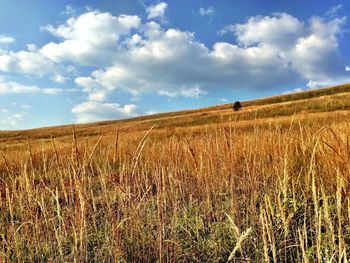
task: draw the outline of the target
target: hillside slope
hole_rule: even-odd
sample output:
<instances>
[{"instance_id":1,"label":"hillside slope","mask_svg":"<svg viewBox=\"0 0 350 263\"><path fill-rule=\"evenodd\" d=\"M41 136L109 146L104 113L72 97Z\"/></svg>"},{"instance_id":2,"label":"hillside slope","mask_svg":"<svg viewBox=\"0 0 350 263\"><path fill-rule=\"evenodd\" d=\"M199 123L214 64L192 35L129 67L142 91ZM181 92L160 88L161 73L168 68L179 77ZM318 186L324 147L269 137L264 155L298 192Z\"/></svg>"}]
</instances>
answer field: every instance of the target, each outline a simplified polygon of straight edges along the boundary
<instances>
[{"instance_id":1,"label":"hillside slope","mask_svg":"<svg viewBox=\"0 0 350 263\"><path fill-rule=\"evenodd\" d=\"M210 124L222 124L231 122L242 123L253 120L258 124L258 120L301 114L321 113L337 111L346 111L350 109L350 83L336 86L307 91L264 98L242 102L242 109L238 112L232 111L232 104L225 104L196 109L150 115L122 120L117 120L105 121L87 124L79 124L75 125L75 133L79 136L85 136L114 135L118 127L120 133L127 133L131 132L135 133L145 131L154 125L154 130L169 130L194 127ZM0 149L4 149L14 145L11 142L18 144L28 139L35 140L49 140L51 137L63 139L72 135L72 125L59 126L17 131L0 131Z\"/></svg>"}]
</instances>

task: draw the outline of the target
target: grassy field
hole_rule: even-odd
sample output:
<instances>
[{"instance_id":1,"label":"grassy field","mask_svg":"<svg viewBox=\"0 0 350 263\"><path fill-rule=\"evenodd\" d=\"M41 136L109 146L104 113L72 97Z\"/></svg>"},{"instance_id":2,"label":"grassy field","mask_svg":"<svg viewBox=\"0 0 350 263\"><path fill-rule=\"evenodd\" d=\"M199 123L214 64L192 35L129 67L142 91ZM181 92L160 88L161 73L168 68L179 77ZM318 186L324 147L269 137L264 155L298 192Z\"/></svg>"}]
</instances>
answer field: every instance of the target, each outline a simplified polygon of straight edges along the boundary
<instances>
[{"instance_id":1,"label":"grassy field","mask_svg":"<svg viewBox=\"0 0 350 263\"><path fill-rule=\"evenodd\" d=\"M350 85L346 85L243 102L241 112L233 112L230 104L180 112L159 114L120 121L110 121L84 125L53 127L23 131L0 131L0 262L7 262L347 262L350 257L350 144Z\"/></svg>"}]
</instances>

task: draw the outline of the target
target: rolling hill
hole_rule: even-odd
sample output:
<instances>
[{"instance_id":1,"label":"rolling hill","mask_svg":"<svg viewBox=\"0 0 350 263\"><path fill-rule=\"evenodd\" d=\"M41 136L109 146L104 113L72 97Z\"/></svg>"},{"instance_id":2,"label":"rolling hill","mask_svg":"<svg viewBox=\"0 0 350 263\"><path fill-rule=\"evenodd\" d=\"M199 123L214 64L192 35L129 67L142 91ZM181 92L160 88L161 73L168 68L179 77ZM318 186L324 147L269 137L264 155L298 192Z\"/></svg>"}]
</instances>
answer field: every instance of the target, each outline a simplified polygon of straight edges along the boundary
<instances>
[{"instance_id":1,"label":"rolling hill","mask_svg":"<svg viewBox=\"0 0 350 263\"><path fill-rule=\"evenodd\" d=\"M167 129L196 127L209 124L222 124L234 121L238 123L253 120L258 120L290 116L295 114L320 113L338 112L350 110L350 83L336 86L270 97L242 102L243 109L238 112L232 112L232 103L196 109L150 115L116 121L112 120L86 124L81 124L75 125L76 133L81 136L87 136L110 135L114 134L117 126L120 132L135 132L144 131L155 125L154 130L162 130ZM72 125L59 126L19 131L0 131L0 150L4 147L3 143L13 141L32 139L47 139L51 137L58 138L72 134Z\"/></svg>"},{"instance_id":2,"label":"rolling hill","mask_svg":"<svg viewBox=\"0 0 350 263\"><path fill-rule=\"evenodd\" d=\"M5 262L334 262L348 262L350 247L350 134L350 84L345 85L242 102L242 111L234 112L229 104L198 109L145 116L124 120L52 127L20 131L0 131L0 261Z\"/></svg>"}]
</instances>

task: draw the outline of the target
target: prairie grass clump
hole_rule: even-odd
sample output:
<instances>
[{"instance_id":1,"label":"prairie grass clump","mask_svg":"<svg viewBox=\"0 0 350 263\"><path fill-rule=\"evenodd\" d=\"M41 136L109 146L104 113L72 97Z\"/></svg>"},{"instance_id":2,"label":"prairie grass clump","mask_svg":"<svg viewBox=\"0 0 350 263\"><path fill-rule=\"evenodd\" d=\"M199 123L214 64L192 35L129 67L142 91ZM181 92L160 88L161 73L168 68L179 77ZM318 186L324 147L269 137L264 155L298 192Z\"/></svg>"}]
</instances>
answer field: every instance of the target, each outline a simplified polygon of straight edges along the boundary
<instances>
[{"instance_id":1,"label":"prairie grass clump","mask_svg":"<svg viewBox=\"0 0 350 263\"><path fill-rule=\"evenodd\" d=\"M30 139L14 152L8 149L1 153L0 174L0 261L40 262L55 261L101 262L105 261L138 262L347 262L350 248L349 147L349 123L343 114L334 119L325 114L318 122L301 116L294 118L240 123L235 121L224 124L214 124L190 128L168 130L155 127L147 132L129 133L118 129L109 135L84 137L74 130L73 137L54 138L40 142Z\"/></svg>"}]
</instances>

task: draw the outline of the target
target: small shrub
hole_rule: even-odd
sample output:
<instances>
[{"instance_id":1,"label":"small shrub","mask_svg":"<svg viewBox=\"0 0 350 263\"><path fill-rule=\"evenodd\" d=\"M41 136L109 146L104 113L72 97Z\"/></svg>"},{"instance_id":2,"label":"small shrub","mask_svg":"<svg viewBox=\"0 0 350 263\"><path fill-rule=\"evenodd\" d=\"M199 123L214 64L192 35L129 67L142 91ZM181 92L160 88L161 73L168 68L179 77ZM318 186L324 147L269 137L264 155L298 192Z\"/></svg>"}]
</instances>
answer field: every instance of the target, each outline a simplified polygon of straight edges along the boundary
<instances>
[{"instance_id":1,"label":"small shrub","mask_svg":"<svg viewBox=\"0 0 350 263\"><path fill-rule=\"evenodd\" d=\"M235 111L239 111L242 107L241 103L238 101L236 101L233 105L233 110Z\"/></svg>"}]
</instances>

